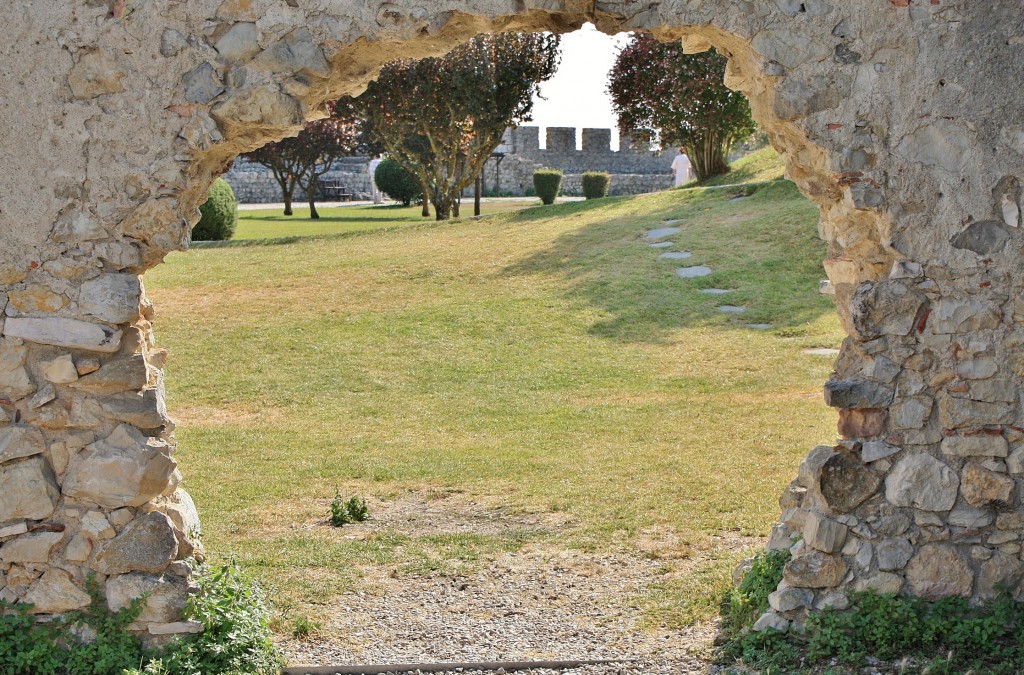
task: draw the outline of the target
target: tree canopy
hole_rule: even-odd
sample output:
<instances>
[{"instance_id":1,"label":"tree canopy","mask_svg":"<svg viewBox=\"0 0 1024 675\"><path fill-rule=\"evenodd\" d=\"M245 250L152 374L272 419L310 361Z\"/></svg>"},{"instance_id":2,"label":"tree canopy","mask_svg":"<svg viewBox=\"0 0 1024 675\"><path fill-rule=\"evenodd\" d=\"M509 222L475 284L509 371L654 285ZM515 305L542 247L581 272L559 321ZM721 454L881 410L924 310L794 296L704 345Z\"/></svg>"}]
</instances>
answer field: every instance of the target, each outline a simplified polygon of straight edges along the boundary
<instances>
[{"instance_id":1,"label":"tree canopy","mask_svg":"<svg viewBox=\"0 0 1024 675\"><path fill-rule=\"evenodd\" d=\"M559 36L551 34L511 32L479 35L440 58L392 61L383 67L379 76L358 99L358 106L389 154L419 179L425 194L434 205L436 219L443 220L458 214L460 193L480 174L487 159L499 144L506 129L529 120L534 98L540 83L553 77L559 61Z\"/></svg>"},{"instance_id":2,"label":"tree canopy","mask_svg":"<svg viewBox=\"0 0 1024 675\"><path fill-rule=\"evenodd\" d=\"M306 193L311 212L311 218L319 218L315 205L315 198L320 178L331 166L339 158L373 150L366 126L349 98L327 104L328 118L308 122L305 127L297 136L270 143L257 150L243 155L252 161L269 168L281 188L285 206L284 215L292 215L292 201L295 188L300 186Z\"/></svg>"},{"instance_id":3,"label":"tree canopy","mask_svg":"<svg viewBox=\"0 0 1024 675\"><path fill-rule=\"evenodd\" d=\"M636 137L649 137L652 132L659 136L663 145L684 147L700 180L729 171L727 156L732 145L750 135L756 128L745 96L726 87L723 82L727 60L713 50L697 54L686 54L678 42L662 43L650 35L635 33L618 55L609 77L608 89L621 131Z\"/></svg>"}]
</instances>

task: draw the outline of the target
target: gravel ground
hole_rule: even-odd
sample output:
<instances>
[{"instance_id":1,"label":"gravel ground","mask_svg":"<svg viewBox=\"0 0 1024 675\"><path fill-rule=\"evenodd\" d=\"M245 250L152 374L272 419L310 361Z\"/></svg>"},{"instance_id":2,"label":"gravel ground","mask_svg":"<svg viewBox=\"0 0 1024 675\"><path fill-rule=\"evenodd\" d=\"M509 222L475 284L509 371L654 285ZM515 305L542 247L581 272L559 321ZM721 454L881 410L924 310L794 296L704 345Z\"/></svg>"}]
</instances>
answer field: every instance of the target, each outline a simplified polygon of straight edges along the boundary
<instances>
[{"instance_id":1,"label":"gravel ground","mask_svg":"<svg viewBox=\"0 0 1024 675\"><path fill-rule=\"evenodd\" d=\"M374 593L348 593L338 604L345 609L319 619L325 627L315 639L287 641L281 645L292 665L398 664L452 662L625 659L633 663L595 665L558 671L570 675L616 675L620 673L671 674L704 672L705 664L699 654L706 653L716 633L712 624L683 631L642 632L638 628L640 611L627 605L627 600L655 578L659 562L636 557L529 549L502 555L483 570L461 577L435 576L373 579ZM530 671L538 675L557 672L539 669Z\"/></svg>"}]
</instances>

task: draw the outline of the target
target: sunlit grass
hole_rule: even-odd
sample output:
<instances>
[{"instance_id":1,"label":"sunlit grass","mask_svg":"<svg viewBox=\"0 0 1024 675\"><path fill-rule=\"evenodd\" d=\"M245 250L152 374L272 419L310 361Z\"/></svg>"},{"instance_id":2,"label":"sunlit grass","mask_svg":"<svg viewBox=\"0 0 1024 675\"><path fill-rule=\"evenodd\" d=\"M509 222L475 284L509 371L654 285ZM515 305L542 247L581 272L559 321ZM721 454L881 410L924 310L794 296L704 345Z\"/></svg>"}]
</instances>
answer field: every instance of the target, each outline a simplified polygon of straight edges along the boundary
<instances>
[{"instance_id":1,"label":"sunlit grass","mask_svg":"<svg viewBox=\"0 0 1024 675\"><path fill-rule=\"evenodd\" d=\"M158 341L172 350L167 376L170 414L178 419L179 461L204 519L206 547L217 557L231 553L271 583L276 601L285 608L328 603L375 569L394 574L451 573L524 545L631 551L646 527L669 531L681 557L712 550L719 536L765 536L778 513L777 498L809 448L835 435L835 417L820 399L832 361L800 353L807 346L838 346L841 334L829 300L816 293L826 247L815 237L816 211L786 183L735 200L721 190L694 190L554 205L459 222L416 224L339 238L308 239L284 245L199 250L172 256L145 279L158 309ZM456 491L482 512L512 514L509 527L486 531L403 530L384 518L357 530L326 527L327 504L336 491L370 497L372 515L382 515L414 490ZM695 582L671 576L642 599L656 623L676 624L707 616L710 599L679 606ZM693 251L691 260L661 261L642 234L667 219L684 219L675 249ZM558 513L568 525L558 528L517 524L515 514ZM686 281L674 275L678 265L707 264L714 275ZM729 553L706 571L717 585L736 554ZM718 304L746 305L744 315L723 315ZM735 292L714 297L698 292L712 284ZM772 323L772 331L751 330L746 323Z\"/></svg>"}]
</instances>

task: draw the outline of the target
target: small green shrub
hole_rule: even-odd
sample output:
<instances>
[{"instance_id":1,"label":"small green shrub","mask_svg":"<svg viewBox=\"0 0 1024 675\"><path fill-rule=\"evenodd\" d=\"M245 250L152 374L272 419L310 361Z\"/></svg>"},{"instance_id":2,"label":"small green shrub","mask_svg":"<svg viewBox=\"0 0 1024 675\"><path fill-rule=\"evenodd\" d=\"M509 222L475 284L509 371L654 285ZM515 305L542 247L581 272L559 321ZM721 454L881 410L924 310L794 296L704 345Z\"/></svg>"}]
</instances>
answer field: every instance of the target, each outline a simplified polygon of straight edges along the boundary
<instances>
[{"instance_id":1,"label":"small green shrub","mask_svg":"<svg viewBox=\"0 0 1024 675\"><path fill-rule=\"evenodd\" d=\"M220 241L230 239L234 233L238 218L237 208L238 204L231 187L225 180L218 178L209 189L207 201L199 207L202 215L200 220L192 230L192 239L196 241Z\"/></svg>"},{"instance_id":2,"label":"small green shrub","mask_svg":"<svg viewBox=\"0 0 1024 675\"><path fill-rule=\"evenodd\" d=\"M582 174L582 192L586 199L595 199L607 196L611 181L610 173L605 172L589 171Z\"/></svg>"},{"instance_id":3,"label":"small green shrub","mask_svg":"<svg viewBox=\"0 0 1024 675\"><path fill-rule=\"evenodd\" d=\"M737 587L727 596L723 605L723 622L725 630L733 635L751 627L768 608L768 596L775 591L782 579L784 566L792 557L788 550L763 551L755 556L749 569Z\"/></svg>"},{"instance_id":4,"label":"small green shrub","mask_svg":"<svg viewBox=\"0 0 1024 675\"><path fill-rule=\"evenodd\" d=\"M563 176L563 172L558 170L544 169L534 171L533 178L534 186L536 193L541 199L543 204L548 205L553 204L559 193Z\"/></svg>"},{"instance_id":5,"label":"small green shrub","mask_svg":"<svg viewBox=\"0 0 1024 675\"><path fill-rule=\"evenodd\" d=\"M395 160L388 158L381 161L374 172L374 180L378 188L392 199L401 203L408 208L414 200L419 201L423 193L419 182L415 176Z\"/></svg>"},{"instance_id":6,"label":"small green shrub","mask_svg":"<svg viewBox=\"0 0 1024 675\"><path fill-rule=\"evenodd\" d=\"M363 498L357 496L353 496L344 501L339 491L337 492L331 504L330 523L336 527L342 527L343 525L355 522L363 522L369 518L369 511L367 503Z\"/></svg>"},{"instance_id":7,"label":"small green shrub","mask_svg":"<svg viewBox=\"0 0 1024 675\"><path fill-rule=\"evenodd\" d=\"M150 664L140 675L191 675L195 673L206 675L278 675L284 661L271 640L268 609L264 592L256 582L247 576L234 564L227 564L217 568L200 567L195 578L200 590L189 599L185 612L186 618L198 621L205 627L202 633L179 637L162 650L152 655Z\"/></svg>"}]
</instances>

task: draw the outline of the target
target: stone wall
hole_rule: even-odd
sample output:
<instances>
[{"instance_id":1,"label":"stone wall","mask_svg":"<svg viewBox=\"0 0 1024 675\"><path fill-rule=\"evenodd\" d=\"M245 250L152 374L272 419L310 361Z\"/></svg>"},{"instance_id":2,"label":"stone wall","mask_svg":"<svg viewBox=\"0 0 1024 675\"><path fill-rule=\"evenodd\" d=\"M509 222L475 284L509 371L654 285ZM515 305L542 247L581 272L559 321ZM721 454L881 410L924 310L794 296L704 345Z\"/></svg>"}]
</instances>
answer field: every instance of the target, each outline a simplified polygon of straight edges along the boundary
<instances>
[{"instance_id":1,"label":"stone wall","mask_svg":"<svg viewBox=\"0 0 1024 675\"><path fill-rule=\"evenodd\" d=\"M620 152L610 149L611 129L583 129L583 148L577 148L576 129L571 127L548 128L547 149L539 149L539 128L528 126L509 130L499 151L505 156L488 160L482 174L484 190L504 195L519 196L533 193L533 172L540 168L562 169L567 174L563 184L563 194L580 194L580 175L585 171L606 171L613 174L610 195L636 194L664 189L672 185L670 165L675 153L672 149L662 152L634 146L627 138L620 138ZM232 187L238 200L244 203L270 203L282 201L281 189L267 168L239 157L223 177ZM339 180L360 199L371 198L367 156L341 159L325 174L326 178ZM297 201L305 200L305 195L297 191L295 197ZM464 194L473 195L470 187ZM321 192L318 197L328 198Z\"/></svg>"},{"instance_id":2,"label":"stone wall","mask_svg":"<svg viewBox=\"0 0 1024 675\"><path fill-rule=\"evenodd\" d=\"M189 583L183 560L194 548L195 512L179 483L161 370L167 355L154 344L154 313L138 277L173 251L185 248L208 187L237 155L296 131L335 96L358 93L382 63L399 54L414 58L441 53L478 32L495 29L569 31L590 20L607 33L644 29L698 51L713 46L729 57L727 84L744 92L798 187L818 206L837 312L847 334L825 396L840 412L839 441L812 451L782 501L784 512L770 545L791 547L795 555L761 625L787 627L815 608L845 604L850 589L872 588L932 598L955 595L986 603L1000 582L1021 593L1024 510L1024 413L1024 321L1021 213L1024 208L1024 89L1024 36L1019 1L752 0L742 3L615 0L505 0L355 1L201 0L174 3L73 0L60 3L5 3L0 9L10 40L0 43L0 124L5 130L0 181L0 597L33 602L38 614L60 613L86 604L85 575L96 574L114 603L151 592L137 629L151 638L196 627L175 623Z\"/></svg>"},{"instance_id":3,"label":"stone wall","mask_svg":"<svg viewBox=\"0 0 1024 675\"><path fill-rule=\"evenodd\" d=\"M223 177L231 186L235 194L236 199L243 203L277 203L283 201L281 188L268 168L240 158L235 160L231 168ZM348 158L337 163L323 175L324 179L337 180L352 193L353 199L364 200L372 198L370 180L368 172L369 158ZM298 188L293 196L296 203L300 203L306 200L305 192ZM320 189L317 195L318 199L328 200L332 198Z\"/></svg>"}]
</instances>

